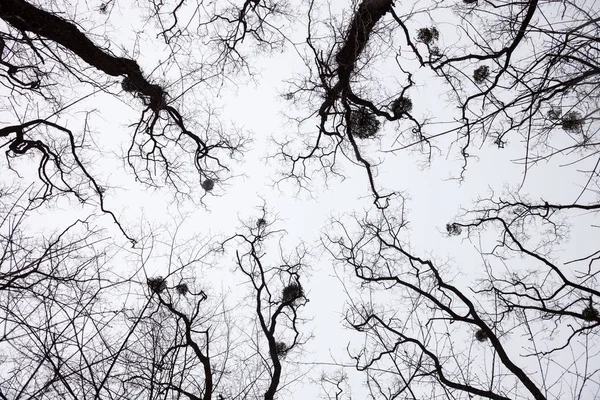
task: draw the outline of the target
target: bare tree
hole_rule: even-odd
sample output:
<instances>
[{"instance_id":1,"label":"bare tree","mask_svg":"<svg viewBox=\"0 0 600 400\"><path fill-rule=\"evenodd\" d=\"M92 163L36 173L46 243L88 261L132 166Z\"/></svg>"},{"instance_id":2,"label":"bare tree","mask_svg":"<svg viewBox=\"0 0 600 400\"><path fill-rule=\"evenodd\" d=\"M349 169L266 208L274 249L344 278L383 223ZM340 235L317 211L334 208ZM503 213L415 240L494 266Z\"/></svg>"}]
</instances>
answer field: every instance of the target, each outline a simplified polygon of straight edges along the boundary
<instances>
[{"instance_id":1,"label":"bare tree","mask_svg":"<svg viewBox=\"0 0 600 400\"><path fill-rule=\"evenodd\" d=\"M340 265L353 271L359 285L356 292L349 292L349 306L346 318L349 327L365 334L365 344L351 353L359 370L366 372L366 379L372 398L470 398L474 396L493 399L526 398L544 399L565 397L582 399L591 397L598 389L597 353L592 349L600 327L596 271L592 268L569 271L536 249L528 249L515 220L545 217L532 206L524 208L510 222L496 214L503 204L488 209L468 223L452 223L447 226L449 234L458 235L464 229L473 232L484 224L500 224L500 239L490 252L482 251L481 268L485 273L471 279L464 273L415 254L411 249L402 217L392 217L385 212L358 220L352 225L336 221L338 235L328 235L326 245ZM519 268L514 258L528 258L529 268ZM542 234L542 240L553 240ZM586 262L593 263L593 255Z\"/></svg>"},{"instance_id":2,"label":"bare tree","mask_svg":"<svg viewBox=\"0 0 600 400\"><path fill-rule=\"evenodd\" d=\"M110 350L105 348L108 326L116 321L122 310L104 300L104 294L110 290L118 290L122 281L107 266L115 251L92 218L74 221L51 235L39 236L28 233L28 225L36 219L31 217L39 207L38 202L29 200L28 196L35 197L36 191L21 192L4 191L1 197L2 206L1 235L2 257L0 261L0 308L2 360L3 367L1 375L2 398L59 398L82 399L91 397L102 376L101 367L111 360Z\"/></svg>"},{"instance_id":3,"label":"bare tree","mask_svg":"<svg viewBox=\"0 0 600 400\"><path fill-rule=\"evenodd\" d=\"M423 152L428 163L435 153L454 157L456 148L463 161L458 177L463 180L469 158L477 153L477 147L489 144L502 148L508 145L520 152L517 162L524 165L524 180L531 165L560 154L575 154L574 162L579 163L592 184L597 180L598 87L599 57L596 39L599 33L597 6L592 2L568 2L538 1L518 3L503 1L410 2L372 1L358 1L343 17L325 16L315 2L311 2L305 56L307 71L304 79L293 81L286 98L300 105L309 104L308 114L295 119L302 128L317 121L318 129L306 138L278 140L279 153L287 165L282 179L293 179L303 187L316 170L328 176L347 175L344 157L366 169L370 190L378 207L386 207L391 192L376 184L377 166L393 155L411 148ZM450 95L448 103L436 102L432 109L412 98L416 87L437 86L436 75ZM388 74L394 74L394 80L386 79ZM424 67L431 73L423 74Z\"/></svg>"},{"instance_id":4,"label":"bare tree","mask_svg":"<svg viewBox=\"0 0 600 400\"><path fill-rule=\"evenodd\" d=\"M48 198L57 193L72 193L82 202L96 201L102 211L109 213L125 234L126 230L106 205L107 190L112 185L95 174L86 152L96 141L103 142L102 136L90 141L92 134L85 119L75 128L69 128L67 111L90 97L103 92L113 93L120 101L139 103L141 114L130 135L131 141L124 158L137 180L151 186L169 185L178 196L199 199L198 191L211 192L230 176L229 160L238 158L245 150L248 140L238 129L224 127L210 104L210 96L196 96L197 91L214 92L212 84L230 79L233 72L250 65L242 45L245 40L268 50L282 47L286 39L281 22L285 22L291 15L285 2L247 1L239 7L230 5L187 4L182 1L148 3L150 23L155 26L168 48L167 59L155 67L166 76L176 76L176 82L165 82L144 71L135 54L117 54L112 48L119 46L107 37L98 38L85 32L85 21L71 20L53 1L41 6L22 0L11 0L0 4L0 64L2 68L2 83L15 99L8 114L12 122L0 128L0 137L5 141L7 154L11 157L35 154L39 162L38 177L48 186L43 198ZM84 14L90 19L109 19L119 7L111 0ZM70 87L80 87L89 94L74 99L69 91ZM204 42L205 51L190 53L184 49Z\"/></svg>"},{"instance_id":5,"label":"bare tree","mask_svg":"<svg viewBox=\"0 0 600 400\"><path fill-rule=\"evenodd\" d=\"M331 374L322 373L319 382L324 396L320 398L330 400L352 399L351 395L349 393L348 377L343 370L338 370Z\"/></svg>"},{"instance_id":6,"label":"bare tree","mask_svg":"<svg viewBox=\"0 0 600 400\"><path fill-rule=\"evenodd\" d=\"M188 240L180 240L179 225L165 242L157 230L143 237L136 249L112 248L99 239L88 221L78 221L44 244L23 237L20 228L25 213L10 206L2 227L7 233L2 236L3 252L0 280L3 368L0 374L3 398L86 398L213 399L256 398L273 399L301 377L293 365L286 366L286 359L294 359L307 339L300 329L303 321L300 312L308 300L300 280L304 273L306 252L301 246L287 257L275 240L284 233L273 229L275 220L268 220L266 212L234 236L214 245L194 237ZM204 287L197 275L217 266L224 250L235 244L236 269L243 278L241 285L247 290L243 297L231 298L211 286ZM282 252L278 257L268 257L267 249Z\"/></svg>"},{"instance_id":7,"label":"bare tree","mask_svg":"<svg viewBox=\"0 0 600 400\"><path fill-rule=\"evenodd\" d=\"M300 278L304 268L305 251L299 247L290 257L268 257L267 249L276 248L273 240L284 232L273 230L275 220L270 221L264 208L260 217L244 225L240 232L210 249L205 245L196 245L198 249L190 251L194 246L188 240L176 245L175 234L169 248L167 275L153 275L146 279L146 295L149 306L132 314L130 323L132 335L111 378L129 388L131 395L153 398L178 398L182 396L192 399L275 398L276 394L298 379L293 372L284 370L285 359L295 354L306 340L300 329L302 320L298 312L307 301ZM243 298L214 293L212 300L207 291L198 288L198 280L190 276L188 271L196 271L211 264L218 264L223 252L234 244L236 269L244 277L239 286L246 289ZM151 240L145 244L148 250L153 249L155 241ZM274 260L279 266L267 266ZM140 255L142 259L149 259L149 255ZM139 324L134 333L133 324Z\"/></svg>"},{"instance_id":8,"label":"bare tree","mask_svg":"<svg viewBox=\"0 0 600 400\"><path fill-rule=\"evenodd\" d=\"M524 180L530 166L562 152L571 152L575 150L586 157L596 158L596 136L598 132L598 110L597 101L598 77L600 73L599 54L595 39L600 32L597 9L592 2L564 2L559 4L549 1L533 1L524 3L498 2L465 2L455 8L465 40L461 47L440 49L440 56L430 57L424 62L447 81L461 110L461 123L456 132L465 166L474 143L490 142L502 149L507 143L519 141L523 144L522 156L518 161L524 165Z\"/></svg>"},{"instance_id":9,"label":"bare tree","mask_svg":"<svg viewBox=\"0 0 600 400\"><path fill-rule=\"evenodd\" d=\"M178 236L181 225L177 225L166 241L160 239L161 234L156 230L143 238L138 249L131 251L131 263L136 266L129 291L121 296L126 305L118 323L112 329L114 337L103 344L112 356L104 365L100 373L101 385L95 388L95 398L112 397L141 397L155 399L176 398L201 399L206 400L216 398L226 371L231 343L229 336L228 316L221 297L210 298L211 288L202 288L195 275L207 265L205 259L211 251L206 242L197 238L182 241ZM163 275L151 272L159 259Z\"/></svg>"},{"instance_id":10,"label":"bare tree","mask_svg":"<svg viewBox=\"0 0 600 400\"><path fill-rule=\"evenodd\" d=\"M248 359L243 363L253 365L253 375L242 397L262 397L266 400L274 400L276 394L295 379L290 371L284 373L285 359L292 356L308 339L299 329L303 320L299 314L300 310L308 301L302 281L306 269L305 260L307 253L301 245L289 256L285 256L281 247L281 259L271 259L267 257L268 242L273 241L285 231L272 229L277 220L263 207L258 218L247 223L242 231L223 242L223 247L232 241L238 243L235 256L237 268L245 277L246 282L252 289L249 296L255 314L252 322L253 330L247 339L251 341L254 355L253 359Z\"/></svg>"},{"instance_id":11,"label":"bare tree","mask_svg":"<svg viewBox=\"0 0 600 400\"><path fill-rule=\"evenodd\" d=\"M253 74L251 52L282 50L290 42L306 64L306 75L291 82L285 98L308 111L295 119L301 133L275 139L278 155L287 164L283 177L305 188L318 172L326 178L349 175L355 165L364 173L376 211L349 224L342 217L325 235L324 245L340 266L352 272L346 323L366 340L349 351L372 399L416 398L589 398L599 393L596 342L600 319L597 268L600 251L593 240L565 252L571 227L596 235L600 157L597 152L600 14L594 2L463 0L404 3L387 0L356 0L339 15L312 0L307 3L305 44L288 39L286 25L299 15L296 5L274 0L247 0L231 3L173 0L132 3L147 32L136 32L133 50L119 50L120 43L106 30L122 5L112 0L71 10L60 1L0 0L0 77L2 102L0 136L8 170L33 169L43 188L25 193L0 189L0 358L0 398L98 398L201 399L278 398L303 377L295 361L309 337L302 329L307 286L307 252L302 244L288 254L277 219L263 207L256 219L246 221L236 234L217 240L157 240L164 232L133 236L107 204L114 184L96 163L111 141L96 133L89 120L98 112L87 101L97 94L132 104L140 111L126 136L126 150L118 155L137 181L153 188L168 186L178 199L203 199L208 193L218 194L231 175L230 166L247 149L247 134L223 124L210 100L235 73ZM531 200L518 192L481 199L446 224L448 239L474 244L476 268L468 269L420 255L411 246L405 216L401 194L377 182L378 166L407 149L418 149L429 163L435 152L450 158L456 150L461 164L457 179L464 180L476 148L486 145L517 148L525 182L531 166L566 155L565 167L583 171L584 179L574 201ZM75 219L50 235L28 233L30 215L64 194L107 213L136 248L127 251L89 218ZM229 293L196 278L207 271L223 273L223 252L233 252L234 276ZM449 99L438 113L429 116L415 90L442 82ZM347 377L342 373L321 378L327 398L348 398ZM158 61L146 64L144 38L154 36Z\"/></svg>"},{"instance_id":12,"label":"bare tree","mask_svg":"<svg viewBox=\"0 0 600 400\"><path fill-rule=\"evenodd\" d=\"M130 393L149 398L175 398L184 396L190 399L215 399L216 383L220 374L214 372L215 367L221 359L213 356L216 349L220 349L216 335L220 330L219 310L211 311L206 295L203 291L195 292L190 284L183 282L171 286L167 286L167 279L156 275L147 280L149 297L154 297L151 307L140 322L139 328L132 335L131 342L123 354L116 377L119 382L125 382L132 388Z\"/></svg>"},{"instance_id":13,"label":"bare tree","mask_svg":"<svg viewBox=\"0 0 600 400\"><path fill-rule=\"evenodd\" d=\"M596 230L597 150L593 138L597 135L598 49L596 45L598 12L592 1L583 3L464 1L451 5L435 2L414 4L377 2L381 9L371 9L375 2L357 2L348 17L319 23L316 13L311 13L307 43L307 78L292 83L288 99L312 102L311 116L296 119L302 126L314 116L319 120L317 133L301 142L280 141L280 153L292 168L283 177L296 179L301 184L317 170L327 174L348 175L338 164L342 154L366 168L370 188L379 209L391 204L372 180L377 168L364 155L387 157L413 147L423 151L428 162L434 149L449 157L457 147L463 162L458 178L464 179L469 158L486 142L501 148L522 141L517 150L522 152L523 182L531 165L558 155L568 154L567 168L576 165L587 175L582 189L573 203L530 201L515 195L482 200L446 226L449 236L468 234L480 254L483 272L479 280L459 279L461 271L414 254L410 247L410 238L403 212L383 211L374 218L359 219L353 227L338 221L339 236L328 233L326 245L340 264L351 268L358 281L357 292L350 291L347 321L352 328L365 334L366 343L353 354L358 368L364 372L372 398L467 398L474 395L490 398L530 398L591 397L597 389L597 370L589 367L597 361L591 345L597 331L596 248L581 249L561 262L557 247L567 242L568 220L577 212L584 212L592 221L586 229L580 220L572 220L577 229ZM414 77L423 66L444 80L451 95L449 105L458 106L459 113L452 122L443 111L431 119L413 116L412 88L424 83ZM386 87L378 82L378 67L397 65L399 80ZM386 122L396 121L399 134L389 135L380 128ZM371 138L381 147L367 145ZM359 138L367 144L356 147Z\"/></svg>"},{"instance_id":14,"label":"bare tree","mask_svg":"<svg viewBox=\"0 0 600 400\"><path fill-rule=\"evenodd\" d=\"M366 0L357 5L349 20L347 29L343 29L343 33L331 32L323 41L324 49L319 48L319 40L313 37L322 37L313 24L315 3L310 2L307 44L309 55L315 59L305 61L309 67L309 76L305 81L295 84L293 88L286 96L290 101L307 93L310 102L318 108L318 112L310 111L318 117L318 131L315 138L302 143L303 153L295 154L296 149L291 141L278 141L281 157L291 164L291 169L284 177L293 178L302 186L306 177L311 174L311 159L316 159L318 169L326 173L338 174L336 166L336 156L339 152L366 169L370 189L374 197L375 204L379 207L386 207L389 199L393 194L381 194L375 183L374 163L364 156L359 141L376 137L381 125L377 117L383 117L391 121L409 116L410 109L397 110L397 113L381 110L368 100L363 98L352 88L351 81L361 71L357 65L379 21L392 10L392 1ZM320 103L314 101L315 93Z\"/></svg>"}]
</instances>

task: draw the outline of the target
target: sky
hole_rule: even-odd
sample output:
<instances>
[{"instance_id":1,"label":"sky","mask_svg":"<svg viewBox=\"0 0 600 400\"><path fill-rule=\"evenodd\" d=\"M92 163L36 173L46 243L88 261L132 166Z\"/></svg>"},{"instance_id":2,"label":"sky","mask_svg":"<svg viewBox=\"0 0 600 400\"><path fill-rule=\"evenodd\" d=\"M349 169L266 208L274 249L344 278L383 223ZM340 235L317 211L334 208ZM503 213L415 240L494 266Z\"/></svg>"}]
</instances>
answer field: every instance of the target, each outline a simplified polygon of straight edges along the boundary
<instances>
[{"instance_id":1,"label":"sky","mask_svg":"<svg viewBox=\"0 0 600 400\"><path fill-rule=\"evenodd\" d=\"M301 330L312 337L288 363L306 376L282 393L282 398L299 399L316 398L323 394L318 381L321 370L336 372L335 364L351 365L347 350L361 345L361 336L347 329L343 319L352 288L357 284L347 269L335 262L320 244L324 233L330 232L332 219L375 212L364 169L341 157L338 161L344 179L334 178L326 182L318 171L313 174L309 191L299 189L291 180L276 184L283 171L290 167L276 158L274 140L309 139L317 133L313 104L303 98L288 102L283 95L308 72L305 63L305 1L291 6L296 15L281 23L288 38L285 48L261 53L249 40L241 45L252 68L252 76L243 71L201 83L178 105L202 123L203 109L212 108L225 130L240 128L253 140L240 160L231 162L231 178L207 195L199 185L193 187L189 198L176 198L169 187L149 188L136 182L122 160L142 104L121 88L119 79L106 79L106 91L89 95L60 117L60 122L79 133L84 122L89 128L83 153L93 175L107 185L106 204L130 234L157 236L156 255L143 266L146 276L167 275L169 265L160 254L168 254L173 233L178 225L177 243L193 243L202 255L206 244L235 234L242 222L255 220L263 203L268 209L267 219L277 217L276 228L286 230L282 245L288 252L302 242L310 254L304 287L310 300L301 312L306 321ZM518 193L534 201L573 202L586 179L579 171L594 165L594 158L573 168L562 167L578 155L564 154L532 168L523 183L523 166L513 161L523 156L523 141L514 136L502 150L489 143L475 142L464 180L457 180L461 163L455 146L446 151L455 138L448 134L439 139L430 164L417 151L384 152L399 134L409 129L405 121L384 123L377 139L362 144L370 160L382 161L377 171L376 183L385 190L403 194L393 201L390 211L404 206L408 224L405 235L413 251L445 264L465 287L484 275L476 243L463 237L448 237L444 226L480 197ZM161 64L169 50L155 36L157 29L147 9L117 1L108 17L97 13L98 2L55 1L52 8L77 21L97 43L108 43L116 54L133 56L153 80L173 84L168 91L177 94L179 89L177 70L191 64L182 56L183 67L174 63L167 68ZM70 218L95 213L95 222L113 236L115 256L108 264L124 276L137 270L140 250L130 248L108 216L100 214L94 200L85 205L65 196L40 209L28 224L29 233L47 235ZM435 122L427 127L429 133L453 123L457 113L448 97L448 88L427 69L415 67L415 60L405 59L414 72L415 87L409 90L417 120L428 118ZM209 265L200 262L192 272L215 297L225 295L229 305L244 301L243 276L235 272L231 251ZM595 216L583 212L571 218L570 240L557 244L556 251L566 258L591 250L598 239ZM365 74L374 78L365 84L368 90L384 97L402 87L405 77L391 57L375 57L365 69ZM422 13L411 20L411 27L426 26L434 20L441 33L441 46L460 44L461 34L451 8L430 14ZM328 13L349 15L350 4L337 0L322 5L317 15L324 21ZM364 377L348 366L352 398L365 398ZM74 84L63 93L64 99L76 99L95 91L90 86L72 79ZM209 56L200 43L186 42L182 52L200 58ZM35 181L28 161L17 161L16 168L24 182ZM397 35L377 42L392 46L402 42ZM9 109L1 112L2 123L14 120ZM399 14L410 12L408 5L396 4ZM270 246L272 263L278 250L276 242ZM3 180L17 179L17 174L3 175ZM369 54L377 56L377 49L369 48ZM294 118L308 118L298 125ZM322 32L328 28L323 24L317 28ZM585 201L597 200L591 195Z\"/></svg>"}]
</instances>

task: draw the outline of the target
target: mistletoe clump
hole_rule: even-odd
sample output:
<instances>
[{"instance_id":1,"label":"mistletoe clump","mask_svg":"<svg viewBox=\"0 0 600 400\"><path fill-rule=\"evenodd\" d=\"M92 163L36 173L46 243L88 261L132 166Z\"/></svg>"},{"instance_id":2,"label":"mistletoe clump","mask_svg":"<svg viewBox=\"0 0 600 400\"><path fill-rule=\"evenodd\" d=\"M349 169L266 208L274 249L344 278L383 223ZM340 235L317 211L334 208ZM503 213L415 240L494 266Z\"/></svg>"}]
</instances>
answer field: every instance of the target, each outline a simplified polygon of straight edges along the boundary
<instances>
[{"instance_id":1,"label":"mistletoe clump","mask_svg":"<svg viewBox=\"0 0 600 400\"><path fill-rule=\"evenodd\" d=\"M442 56L442 52L438 46L430 46L429 50L431 56L438 58Z\"/></svg>"},{"instance_id":2,"label":"mistletoe clump","mask_svg":"<svg viewBox=\"0 0 600 400\"><path fill-rule=\"evenodd\" d=\"M481 329L480 329L475 332L475 337L477 341L482 342L486 341L488 338L486 332Z\"/></svg>"},{"instance_id":3,"label":"mistletoe clump","mask_svg":"<svg viewBox=\"0 0 600 400\"><path fill-rule=\"evenodd\" d=\"M474 81L478 84L482 84L487 78L489 75L489 67L487 66L481 66L474 70L473 77Z\"/></svg>"},{"instance_id":4,"label":"mistletoe clump","mask_svg":"<svg viewBox=\"0 0 600 400\"><path fill-rule=\"evenodd\" d=\"M395 100L394 101L391 108L395 116L400 116L408 113L412 110L413 106L412 100L410 98L403 96L401 96Z\"/></svg>"},{"instance_id":5,"label":"mistletoe clump","mask_svg":"<svg viewBox=\"0 0 600 400\"><path fill-rule=\"evenodd\" d=\"M167 283L166 279L161 276L157 276L157 277L147 279L147 284L151 292L158 294L163 292L167 287Z\"/></svg>"},{"instance_id":6,"label":"mistletoe clump","mask_svg":"<svg viewBox=\"0 0 600 400\"><path fill-rule=\"evenodd\" d=\"M595 308L590 305L583 310L581 314L583 319L588 322L593 322L599 319L599 312Z\"/></svg>"},{"instance_id":7,"label":"mistletoe clump","mask_svg":"<svg viewBox=\"0 0 600 400\"><path fill-rule=\"evenodd\" d=\"M439 32L436 27L432 27L428 28L422 28L417 31L417 39L421 42L427 45L431 44L433 42L438 40L439 38Z\"/></svg>"},{"instance_id":8,"label":"mistletoe clump","mask_svg":"<svg viewBox=\"0 0 600 400\"><path fill-rule=\"evenodd\" d=\"M208 192L212 191L215 185L215 181L211 179L205 179L201 184L201 185L204 190Z\"/></svg>"},{"instance_id":9,"label":"mistletoe clump","mask_svg":"<svg viewBox=\"0 0 600 400\"><path fill-rule=\"evenodd\" d=\"M459 224L455 223L450 223L446 224L446 230L449 236L457 236L461 234L462 232L462 228Z\"/></svg>"},{"instance_id":10,"label":"mistletoe clump","mask_svg":"<svg viewBox=\"0 0 600 400\"><path fill-rule=\"evenodd\" d=\"M130 77L127 76L122 80L121 85L122 89L126 92L136 92L137 90Z\"/></svg>"},{"instance_id":11,"label":"mistletoe clump","mask_svg":"<svg viewBox=\"0 0 600 400\"><path fill-rule=\"evenodd\" d=\"M276 353L280 358L284 356L287 352L288 349L286 343L282 342L276 342L275 347Z\"/></svg>"},{"instance_id":12,"label":"mistletoe clump","mask_svg":"<svg viewBox=\"0 0 600 400\"><path fill-rule=\"evenodd\" d=\"M185 296L189 291L189 288L187 284L185 283L179 283L175 288L178 294Z\"/></svg>"},{"instance_id":13,"label":"mistletoe clump","mask_svg":"<svg viewBox=\"0 0 600 400\"><path fill-rule=\"evenodd\" d=\"M282 303L291 303L296 300L304 296L304 292L302 286L297 282L291 283L285 287L282 292Z\"/></svg>"},{"instance_id":14,"label":"mistletoe clump","mask_svg":"<svg viewBox=\"0 0 600 400\"><path fill-rule=\"evenodd\" d=\"M570 111L564 115L561 121L561 126L565 131L570 132L579 132L583 126L584 120L580 112L574 111Z\"/></svg>"},{"instance_id":15,"label":"mistletoe clump","mask_svg":"<svg viewBox=\"0 0 600 400\"><path fill-rule=\"evenodd\" d=\"M350 124L351 130L353 135L361 139L365 139L372 138L376 135L379 130L381 125L376 116L372 114L367 108L362 108L357 110L352 110L350 114Z\"/></svg>"}]
</instances>

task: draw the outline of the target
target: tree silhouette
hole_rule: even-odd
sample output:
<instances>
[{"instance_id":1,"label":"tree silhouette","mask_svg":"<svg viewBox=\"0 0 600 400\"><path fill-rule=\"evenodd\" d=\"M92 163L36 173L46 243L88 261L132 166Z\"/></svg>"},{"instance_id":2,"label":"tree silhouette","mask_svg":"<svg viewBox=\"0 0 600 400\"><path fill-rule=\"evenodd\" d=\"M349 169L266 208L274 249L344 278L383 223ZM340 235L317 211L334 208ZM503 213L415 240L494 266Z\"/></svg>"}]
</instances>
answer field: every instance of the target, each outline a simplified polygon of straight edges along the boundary
<instances>
[{"instance_id":1,"label":"tree silhouette","mask_svg":"<svg viewBox=\"0 0 600 400\"><path fill-rule=\"evenodd\" d=\"M282 235L284 231L273 230L273 226L278 221L274 217L270 222L266 207L262 207L258 221L265 221L258 224L251 222L245 224L245 229L223 242L221 246L226 246L233 241L239 243L235 256L237 268L245 277L252 290L250 297L253 301L255 332L253 342L254 353L260 356L261 361L257 370L251 378L258 387L256 397L262 397L266 400L273 400L280 389L293 375L290 371L284 376L285 359L304 344L308 338L300 330L303 320L299 313L308 300L300 280L306 268L305 261L307 254L303 246L299 246L289 257L282 254L277 266L269 266L266 255L267 243ZM244 393L244 398L251 392L249 387Z\"/></svg>"},{"instance_id":2,"label":"tree silhouette","mask_svg":"<svg viewBox=\"0 0 600 400\"><path fill-rule=\"evenodd\" d=\"M560 227L543 210L556 210L558 206L548 205L543 209L521 203L501 202L473 213L470 222L456 223L470 234L494 224L499 224L498 240L491 242L491 250L481 249L481 279L470 279L451 265L440 265L411 251L403 217L383 211L378 215L357 219L352 223L335 221L339 234L328 235L326 245L339 264L353 272L360 289L350 292L346 321L351 328L364 334L366 344L350 352L359 370L367 372L367 383L374 398L420 397L426 395L432 398L470 398L474 395L489 399L529 398L542 399L562 397L587 398L596 390L597 369L586 367L597 362L597 354L592 350L600 320L597 313L597 273L591 267L576 268L574 263L595 263L596 255L562 264L551 260L541 246L531 249L523 231L534 224L527 219L542 219L560 236ZM519 267L518 260L527 259L528 268ZM549 235L541 238L549 243L556 239ZM520 213L515 213L513 207L521 207Z\"/></svg>"},{"instance_id":3,"label":"tree silhouette","mask_svg":"<svg viewBox=\"0 0 600 400\"><path fill-rule=\"evenodd\" d=\"M365 389L371 399L530 399L590 399L598 393L597 345L600 311L598 281L599 143L600 11L594 1L433 0L429 1L353 0L346 6L335 2L267 0L213 1L153 0L128 4L114 0L76 3L57 1L0 0L0 146L5 155L0 191L0 399L278 399L290 395L305 375L330 399L350 398ZM161 214L142 219L136 236L125 205L122 211L111 203L127 203L129 185L173 196L176 218L186 220L187 201L196 206L225 193L235 173L232 166L250 149L250 133L225 121L217 99L230 88L258 78L254 57L286 50L304 64L302 74L288 77L283 98L295 107L284 110L298 132L274 134L267 155L282 162L275 186L289 180L315 197L331 178L355 178L366 184L373 210L335 217L316 244L301 237L290 253L282 220L264 206L234 231L193 218L194 235L183 241L179 225L157 226ZM424 167L446 158L447 176L462 183L473 173L491 173L490 182L504 178L504 169L478 170L475 160L490 154L490 148L521 166L517 186L467 202L452 221L434 221L444 238L415 237L409 220L411 186L422 183L393 167L401 157ZM309 295L317 286L309 278L309 252L333 262L348 297L344 316L351 367L363 373L365 386L358 390L343 362L331 362L336 369L317 376L303 357L310 334L304 330ZM576 177L578 189L527 194L529 187L554 185L554 171L544 170L546 163ZM241 211L247 198L217 205L231 215ZM457 260L442 261L436 251L449 243ZM551 183L531 182L534 168L545 172ZM339 197L330 211L335 215L347 200ZM457 199L435 198L431 203L450 203ZM110 227L101 228L105 216L111 217ZM66 205L74 214L60 214Z\"/></svg>"},{"instance_id":4,"label":"tree silhouette","mask_svg":"<svg viewBox=\"0 0 600 400\"><path fill-rule=\"evenodd\" d=\"M68 88L72 79L78 80L94 90L92 94L109 90L116 82L122 91L114 94L128 102L132 95L142 112L130 135L131 141L124 159L138 180L150 186L168 185L180 195L190 197L199 183L208 191L228 178L229 168L226 161L242 154L249 139L235 129L225 130L211 108L201 109L187 101L187 96L196 86L203 86L209 91L213 81L226 79L228 74L249 65L240 47L245 37L250 37L263 48L277 48L286 37L271 25L271 20L287 17L287 11L276 3L247 1L240 7L215 7L208 20L195 21L197 32L194 36L190 20L202 7L193 10L183 3L149 2L152 17L161 28L160 35L172 51L161 67L179 69L179 81L172 84L160 81L144 72L135 58L118 55L83 30L76 20L71 21L55 11L50 3L41 7L23 0L11 0L0 4L0 17L4 22L0 39L1 63L6 73L4 83L15 96L28 104L40 102L36 110L15 108L13 119L18 121L0 128L0 134L7 146L7 154L11 157L37 153L39 178L47 185L46 198L55 193L73 193L81 202L96 198L102 210L110 214L118 225L117 217L105 207L106 183L101 184L92 172L82 149L89 145L86 141L87 127L82 125L77 132L60 122L59 118L83 98L64 104L60 87ZM192 56L180 49L202 38L205 30L211 32L206 50L213 53L215 59L184 62ZM110 14L115 3L108 1L100 6L99 13ZM187 172L186 162L196 170L196 179ZM191 117L192 112L200 116Z\"/></svg>"},{"instance_id":5,"label":"tree silhouette","mask_svg":"<svg viewBox=\"0 0 600 400\"><path fill-rule=\"evenodd\" d=\"M477 148L488 145L504 148L507 144L521 152L517 162L523 165L524 181L531 166L558 155L575 152L580 155L576 162L587 165L590 159L597 160L599 55L595 39L599 35L598 12L593 3L538 1L518 3L503 1L459 1L447 5L436 2L423 2L412 4L365 0L360 2L340 19L333 15L324 19L315 10L318 6L311 1L305 61L308 70L303 78L292 81L287 98L297 103L308 103L307 114L319 116L318 130L305 140L278 140L279 154L286 164L282 179L292 179L303 187L316 170L326 176L346 176L339 160L345 158L365 168L370 189L378 206L384 208L391 193L374 181L378 170L390 154L403 154L404 150L415 149L423 153L428 163L436 153L454 156L457 148L463 163L457 178L464 179L469 159L477 154ZM416 108L425 106L415 101L415 109L410 95L422 85L445 86L453 114L440 111L441 102L427 115ZM385 132L365 134L354 122L358 113L388 126ZM380 147L362 146L359 139L366 136L380 138ZM431 72L423 82L414 77L426 68ZM307 117L293 119L302 127L313 120ZM597 165L588 175L592 186L597 178ZM394 67L395 81L384 80L389 69Z\"/></svg>"}]
</instances>

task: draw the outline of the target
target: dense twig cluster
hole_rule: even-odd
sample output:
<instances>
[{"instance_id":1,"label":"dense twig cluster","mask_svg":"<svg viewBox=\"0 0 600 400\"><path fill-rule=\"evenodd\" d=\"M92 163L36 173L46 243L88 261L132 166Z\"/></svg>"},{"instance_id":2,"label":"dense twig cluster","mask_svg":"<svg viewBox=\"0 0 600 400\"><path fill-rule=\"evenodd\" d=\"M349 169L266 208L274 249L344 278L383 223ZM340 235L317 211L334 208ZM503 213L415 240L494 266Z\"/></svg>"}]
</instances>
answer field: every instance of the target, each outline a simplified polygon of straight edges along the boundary
<instances>
[{"instance_id":1,"label":"dense twig cluster","mask_svg":"<svg viewBox=\"0 0 600 400\"><path fill-rule=\"evenodd\" d=\"M282 303L291 303L299 299L304 297L304 291L301 285L297 282L293 282L283 288L282 293Z\"/></svg>"},{"instance_id":2,"label":"dense twig cluster","mask_svg":"<svg viewBox=\"0 0 600 400\"><path fill-rule=\"evenodd\" d=\"M147 284L149 288L152 293L159 294L163 292L167 289L167 280L161 276L157 276L157 277L147 279Z\"/></svg>"},{"instance_id":3,"label":"dense twig cluster","mask_svg":"<svg viewBox=\"0 0 600 400\"><path fill-rule=\"evenodd\" d=\"M352 110L350 116L350 124L349 131L354 135L360 139L369 139L375 137L380 128L380 123L374 115L366 108L356 110Z\"/></svg>"},{"instance_id":4,"label":"dense twig cluster","mask_svg":"<svg viewBox=\"0 0 600 400\"><path fill-rule=\"evenodd\" d=\"M473 79L477 84L481 84L485 82L489 75L489 67L484 65L485 66L481 66L474 70L473 75Z\"/></svg>"},{"instance_id":5,"label":"dense twig cluster","mask_svg":"<svg viewBox=\"0 0 600 400\"><path fill-rule=\"evenodd\" d=\"M417 40L426 44L426 45L430 45L431 44L439 39L439 32L436 27L431 27L427 28L422 28L418 30L417 35Z\"/></svg>"}]
</instances>

